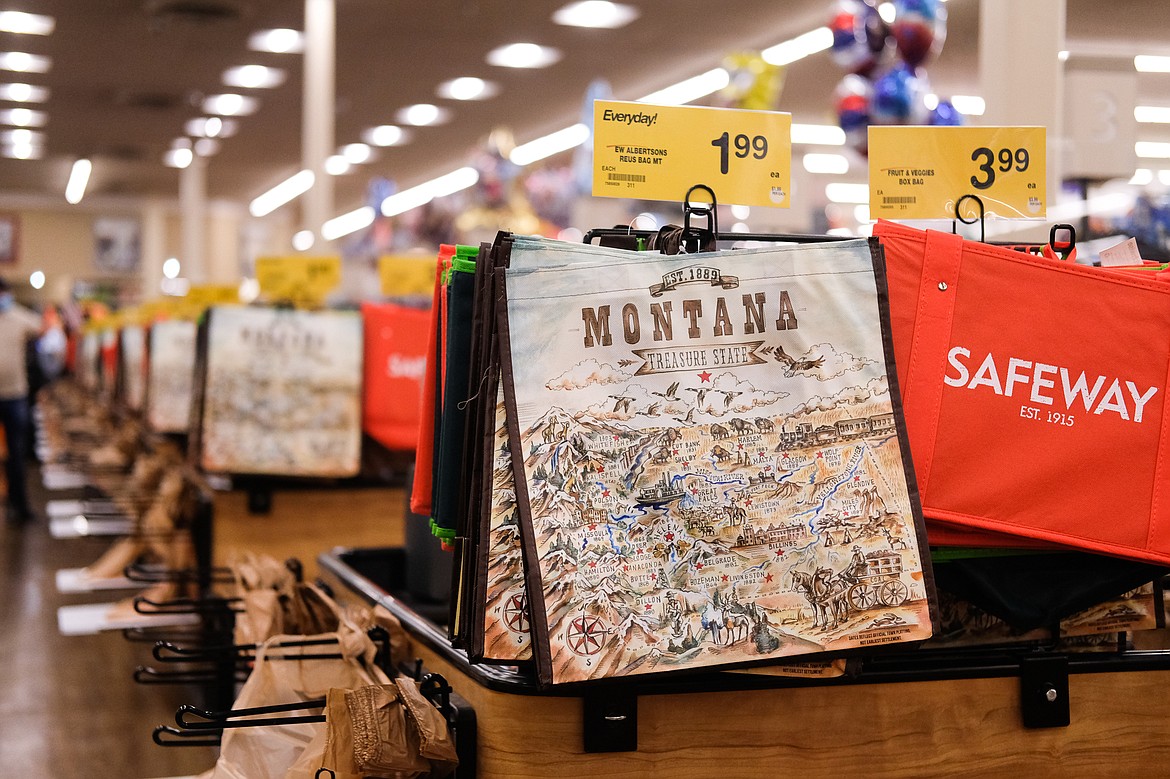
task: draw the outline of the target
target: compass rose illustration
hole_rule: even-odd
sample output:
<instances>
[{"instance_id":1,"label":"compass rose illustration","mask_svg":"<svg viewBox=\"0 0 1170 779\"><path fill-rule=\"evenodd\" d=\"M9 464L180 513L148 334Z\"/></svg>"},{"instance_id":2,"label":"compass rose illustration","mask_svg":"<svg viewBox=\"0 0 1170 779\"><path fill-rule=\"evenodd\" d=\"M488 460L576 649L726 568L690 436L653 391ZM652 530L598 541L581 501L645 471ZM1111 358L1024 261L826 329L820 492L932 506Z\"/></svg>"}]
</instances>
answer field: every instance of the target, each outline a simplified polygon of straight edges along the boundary
<instances>
[{"instance_id":1,"label":"compass rose illustration","mask_svg":"<svg viewBox=\"0 0 1170 779\"><path fill-rule=\"evenodd\" d=\"M565 635L568 647L576 654L590 656L597 654L602 648L608 629L599 618L591 615L583 615L573 619L570 623Z\"/></svg>"},{"instance_id":2,"label":"compass rose illustration","mask_svg":"<svg viewBox=\"0 0 1170 779\"><path fill-rule=\"evenodd\" d=\"M529 632L529 626L525 593L521 591L510 595L504 605L503 612L505 624L511 631L524 634Z\"/></svg>"}]
</instances>

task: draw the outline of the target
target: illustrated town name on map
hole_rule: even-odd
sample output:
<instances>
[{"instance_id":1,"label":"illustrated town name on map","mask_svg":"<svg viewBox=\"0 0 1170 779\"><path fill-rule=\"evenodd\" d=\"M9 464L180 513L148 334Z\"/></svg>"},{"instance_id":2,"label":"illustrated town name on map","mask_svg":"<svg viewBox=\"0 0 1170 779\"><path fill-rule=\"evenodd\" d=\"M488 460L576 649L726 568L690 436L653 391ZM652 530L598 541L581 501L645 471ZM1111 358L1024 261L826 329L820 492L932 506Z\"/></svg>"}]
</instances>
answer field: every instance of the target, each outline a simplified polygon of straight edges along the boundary
<instances>
[{"instance_id":1,"label":"illustrated town name on map","mask_svg":"<svg viewBox=\"0 0 1170 779\"><path fill-rule=\"evenodd\" d=\"M773 301L765 292L744 295L729 308L726 297L722 296L715 298L714 304L705 306L702 299L684 299L676 309L673 301L653 302L645 310L632 301L623 305L618 316L620 329L625 342L630 345L637 345L648 331L654 342L674 341L675 325L679 324L688 339L734 337L738 326L743 335L762 334L771 326L780 331L798 329L798 322L794 307L788 292L782 289ZM603 305L595 307L582 307L581 314L584 325L583 346L587 348L613 345L612 305ZM737 316L742 304L742 318ZM732 310L738 312L733 320Z\"/></svg>"}]
</instances>

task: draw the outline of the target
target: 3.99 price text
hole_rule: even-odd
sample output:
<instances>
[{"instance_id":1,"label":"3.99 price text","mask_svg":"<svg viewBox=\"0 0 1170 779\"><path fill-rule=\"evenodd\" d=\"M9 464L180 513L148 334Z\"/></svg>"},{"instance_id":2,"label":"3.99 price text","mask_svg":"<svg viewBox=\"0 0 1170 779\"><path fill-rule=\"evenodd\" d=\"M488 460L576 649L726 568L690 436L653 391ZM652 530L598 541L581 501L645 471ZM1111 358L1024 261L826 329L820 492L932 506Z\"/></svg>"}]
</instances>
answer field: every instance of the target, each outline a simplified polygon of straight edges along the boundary
<instances>
[{"instance_id":1,"label":"3.99 price text","mask_svg":"<svg viewBox=\"0 0 1170 779\"><path fill-rule=\"evenodd\" d=\"M1007 173L1011 171L1023 172L1028 169L1030 158L1028 150L1022 147L1016 149L1004 148L994 151L987 147L978 147L971 153L971 160L979 164L978 169L983 176L970 176L970 182L976 189L985 190L993 186L996 180L997 170L1001 173Z\"/></svg>"}]
</instances>

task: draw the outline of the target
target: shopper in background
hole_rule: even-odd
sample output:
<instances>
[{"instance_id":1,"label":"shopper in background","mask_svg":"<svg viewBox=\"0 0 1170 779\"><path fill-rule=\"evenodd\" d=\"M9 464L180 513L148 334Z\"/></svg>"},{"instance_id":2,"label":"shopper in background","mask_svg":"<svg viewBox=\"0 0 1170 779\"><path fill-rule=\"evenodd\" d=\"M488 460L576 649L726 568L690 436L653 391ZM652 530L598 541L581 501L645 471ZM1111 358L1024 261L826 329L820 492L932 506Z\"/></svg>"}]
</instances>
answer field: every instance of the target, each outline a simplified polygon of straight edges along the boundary
<instances>
[{"instance_id":1,"label":"shopper in background","mask_svg":"<svg viewBox=\"0 0 1170 779\"><path fill-rule=\"evenodd\" d=\"M27 492L27 467L30 418L28 399L28 381L26 363L26 344L41 333L41 319L33 312L18 305L8 284L0 278L0 423L4 427L7 449L7 457L5 467L7 483L7 517L9 521L24 523L34 518Z\"/></svg>"}]
</instances>

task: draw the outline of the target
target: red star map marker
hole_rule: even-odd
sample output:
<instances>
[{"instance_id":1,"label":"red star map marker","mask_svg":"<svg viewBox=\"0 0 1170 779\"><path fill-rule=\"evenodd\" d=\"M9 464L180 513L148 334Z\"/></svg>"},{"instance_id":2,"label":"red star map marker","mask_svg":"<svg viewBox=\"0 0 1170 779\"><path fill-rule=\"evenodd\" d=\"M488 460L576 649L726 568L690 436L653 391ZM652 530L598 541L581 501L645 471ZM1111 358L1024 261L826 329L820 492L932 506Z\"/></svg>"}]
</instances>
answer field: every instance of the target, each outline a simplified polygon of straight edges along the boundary
<instances>
[{"instance_id":1,"label":"red star map marker","mask_svg":"<svg viewBox=\"0 0 1170 779\"><path fill-rule=\"evenodd\" d=\"M652 605L650 604L645 604L645 610L652 610Z\"/></svg>"},{"instance_id":2,"label":"red star map marker","mask_svg":"<svg viewBox=\"0 0 1170 779\"><path fill-rule=\"evenodd\" d=\"M672 533L667 533L664 538L668 541L672 541L674 538L674 534Z\"/></svg>"},{"instance_id":3,"label":"red star map marker","mask_svg":"<svg viewBox=\"0 0 1170 779\"><path fill-rule=\"evenodd\" d=\"M696 564L696 570L700 570L704 567L703 563L700 562Z\"/></svg>"},{"instance_id":4,"label":"red star map marker","mask_svg":"<svg viewBox=\"0 0 1170 779\"><path fill-rule=\"evenodd\" d=\"M610 496L610 492L608 489L604 489L602 493L602 497L608 497Z\"/></svg>"},{"instance_id":5,"label":"red star map marker","mask_svg":"<svg viewBox=\"0 0 1170 779\"><path fill-rule=\"evenodd\" d=\"M709 372L705 371L698 374L699 378L700 378L701 382L709 382L712 375Z\"/></svg>"},{"instance_id":6,"label":"red star map marker","mask_svg":"<svg viewBox=\"0 0 1170 779\"><path fill-rule=\"evenodd\" d=\"M823 459L823 452L817 452L816 456L818 460L819 459Z\"/></svg>"},{"instance_id":7,"label":"red star map marker","mask_svg":"<svg viewBox=\"0 0 1170 779\"><path fill-rule=\"evenodd\" d=\"M854 483L855 482L859 482L860 481L860 477L859 475L855 475L853 478Z\"/></svg>"},{"instance_id":8,"label":"red star map marker","mask_svg":"<svg viewBox=\"0 0 1170 779\"><path fill-rule=\"evenodd\" d=\"M682 463L683 467L689 467L689 462L688 460L684 460Z\"/></svg>"},{"instance_id":9,"label":"red star map marker","mask_svg":"<svg viewBox=\"0 0 1170 779\"><path fill-rule=\"evenodd\" d=\"M677 449L673 449L673 455L677 455L679 454L679 450Z\"/></svg>"},{"instance_id":10,"label":"red star map marker","mask_svg":"<svg viewBox=\"0 0 1170 779\"><path fill-rule=\"evenodd\" d=\"M723 582L727 582L729 581L729 577L727 574L723 574L725 575L722 575L722 580Z\"/></svg>"},{"instance_id":11,"label":"red star map marker","mask_svg":"<svg viewBox=\"0 0 1170 779\"><path fill-rule=\"evenodd\" d=\"M775 549L775 555L780 558L783 554L783 550L779 549Z\"/></svg>"},{"instance_id":12,"label":"red star map marker","mask_svg":"<svg viewBox=\"0 0 1170 779\"><path fill-rule=\"evenodd\" d=\"M590 531L596 530L596 525L595 523L591 523L588 527Z\"/></svg>"},{"instance_id":13,"label":"red star map marker","mask_svg":"<svg viewBox=\"0 0 1170 779\"><path fill-rule=\"evenodd\" d=\"M697 495L699 491L697 487L692 487L690 491L693 495Z\"/></svg>"},{"instance_id":14,"label":"red star map marker","mask_svg":"<svg viewBox=\"0 0 1170 779\"><path fill-rule=\"evenodd\" d=\"M773 574L769 573L770 574L766 574L764 578L765 582L770 583L773 581Z\"/></svg>"},{"instance_id":15,"label":"red star map marker","mask_svg":"<svg viewBox=\"0 0 1170 779\"><path fill-rule=\"evenodd\" d=\"M600 473L604 473L604 467L599 465L597 468L597 472Z\"/></svg>"},{"instance_id":16,"label":"red star map marker","mask_svg":"<svg viewBox=\"0 0 1170 779\"><path fill-rule=\"evenodd\" d=\"M744 449L744 445L741 443L737 444L737 450L742 450Z\"/></svg>"},{"instance_id":17,"label":"red star map marker","mask_svg":"<svg viewBox=\"0 0 1170 779\"><path fill-rule=\"evenodd\" d=\"M623 572L628 572L629 568L629 566L627 565L623 565Z\"/></svg>"},{"instance_id":18,"label":"red star map marker","mask_svg":"<svg viewBox=\"0 0 1170 779\"><path fill-rule=\"evenodd\" d=\"M596 568L596 561L592 561L588 564L591 569Z\"/></svg>"},{"instance_id":19,"label":"red star map marker","mask_svg":"<svg viewBox=\"0 0 1170 779\"><path fill-rule=\"evenodd\" d=\"M751 506L752 504L752 500L749 498L745 500L745 506Z\"/></svg>"},{"instance_id":20,"label":"red star map marker","mask_svg":"<svg viewBox=\"0 0 1170 779\"><path fill-rule=\"evenodd\" d=\"M636 554L641 555L642 555L644 550L642 548L638 548L636 551Z\"/></svg>"}]
</instances>

